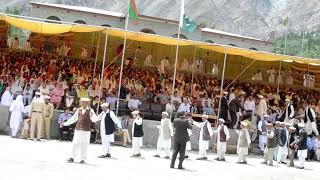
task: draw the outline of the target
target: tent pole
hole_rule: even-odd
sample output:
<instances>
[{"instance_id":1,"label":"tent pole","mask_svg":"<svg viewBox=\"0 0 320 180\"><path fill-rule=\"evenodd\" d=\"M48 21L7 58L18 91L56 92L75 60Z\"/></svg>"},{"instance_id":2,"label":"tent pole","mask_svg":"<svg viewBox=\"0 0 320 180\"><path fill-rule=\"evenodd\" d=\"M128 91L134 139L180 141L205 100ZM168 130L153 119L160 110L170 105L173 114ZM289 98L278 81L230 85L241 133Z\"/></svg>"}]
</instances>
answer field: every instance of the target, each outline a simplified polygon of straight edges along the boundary
<instances>
[{"instance_id":1,"label":"tent pole","mask_svg":"<svg viewBox=\"0 0 320 180\"><path fill-rule=\"evenodd\" d=\"M191 92L190 97L192 97L193 89L194 74L194 66L196 55L196 51L197 49L195 45L194 52L193 62L191 66L192 68L192 73L191 88Z\"/></svg>"},{"instance_id":2,"label":"tent pole","mask_svg":"<svg viewBox=\"0 0 320 180\"><path fill-rule=\"evenodd\" d=\"M218 119L220 115L220 111L221 103L222 96L224 83L225 72L225 68L227 59L227 47L225 47L225 51L224 60L223 69L221 79L220 95L219 99L218 112L216 118L215 126L217 127L218 123Z\"/></svg>"},{"instance_id":3,"label":"tent pole","mask_svg":"<svg viewBox=\"0 0 320 180\"><path fill-rule=\"evenodd\" d=\"M102 89L102 85L104 77L104 68L106 60L107 46L108 40L109 28L108 28L106 33L105 36L104 52L103 57L102 69L101 73L100 80L99 98L98 103L97 112L99 112L100 105L101 93ZM100 34L99 35L100 37Z\"/></svg>"},{"instance_id":4,"label":"tent pole","mask_svg":"<svg viewBox=\"0 0 320 180\"><path fill-rule=\"evenodd\" d=\"M118 88L117 104L116 109L116 116L118 116L119 105L120 99L120 92L122 83L123 73L124 60L126 47L127 39L128 26L129 18L129 12L130 4L130 0L128 2L128 10L126 18L125 27L125 33L123 49L122 54L121 65L120 70L120 74Z\"/></svg>"},{"instance_id":5,"label":"tent pole","mask_svg":"<svg viewBox=\"0 0 320 180\"><path fill-rule=\"evenodd\" d=\"M98 57L99 48L100 44L100 37L101 33L99 33L97 45L96 52L95 62L94 66L94 70L92 80L94 80L96 73L96 68ZM106 30L109 31L109 29Z\"/></svg>"},{"instance_id":6,"label":"tent pole","mask_svg":"<svg viewBox=\"0 0 320 180\"><path fill-rule=\"evenodd\" d=\"M282 61L280 61L279 70L277 81L277 93L279 94L280 83L280 79L281 71Z\"/></svg>"},{"instance_id":7,"label":"tent pole","mask_svg":"<svg viewBox=\"0 0 320 180\"><path fill-rule=\"evenodd\" d=\"M234 79L230 84L227 84L229 85L225 88L223 89L226 89L230 87L237 79L239 79L240 76L245 72L246 72L246 70L257 60L253 60L239 75L235 78Z\"/></svg>"},{"instance_id":8,"label":"tent pole","mask_svg":"<svg viewBox=\"0 0 320 180\"><path fill-rule=\"evenodd\" d=\"M179 50L179 46L181 30L181 18L179 20L178 33L177 38L176 51L175 58L174 71L173 78L172 89L173 87L171 97L170 103L172 107L173 104L173 99L175 90L175 86L176 76L177 65ZM184 6L184 0L182 0L181 3L183 3L181 7L180 13L180 17L184 16L182 15ZM172 117L172 110L170 113L170 120Z\"/></svg>"}]
</instances>

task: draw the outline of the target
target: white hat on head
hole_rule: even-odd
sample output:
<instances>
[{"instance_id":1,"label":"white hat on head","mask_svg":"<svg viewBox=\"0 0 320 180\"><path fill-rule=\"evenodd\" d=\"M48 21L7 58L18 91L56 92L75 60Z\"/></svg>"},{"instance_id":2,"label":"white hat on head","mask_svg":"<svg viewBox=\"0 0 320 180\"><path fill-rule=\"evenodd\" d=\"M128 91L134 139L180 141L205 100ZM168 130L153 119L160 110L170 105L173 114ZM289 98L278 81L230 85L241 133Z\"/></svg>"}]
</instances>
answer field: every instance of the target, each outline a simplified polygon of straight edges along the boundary
<instances>
[{"instance_id":1,"label":"white hat on head","mask_svg":"<svg viewBox=\"0 0 320 180\"><path fill-rule=\"evenodd\" d=\"M258 94L257 97L261 99L264 98L262 95Z\"/></svg>"},{"instance_id":2,"label":"white hat on head","mask_svg":"<svg viewBox=\"0 0 320 180\"><path fill-rule=\"evenodd\" d=\"M80 101L83 102L90 102L90 99L88 98L80 98Z\"/></svg>"},{"instance_id":3,"label":"white hat on head","mask_svg":"<svg viewBox=\"0 0 320 180\"><path fill-rule=\"evenodd\" d=\"M270 116L266 114L262 117L267 118Z\"/></svg>"},{"instance_id":4,"label":"white hat on head","mask_svg":"<svg viewBox=\"0 0 320 180\"><path fill-rule=\"evenodd\" d=\"M168 113L164 111L164 112L161 113L167 116L169 116L169 114Z\"/></svg>"},{"instance_id":5,"label":"white hat on head","mask_svg":"<svg viewBox=\"0 0 320 180\"><path fill-rule=\"evenodd\" d=\"M51 97L47 95L44 95L43 98L46 99L51 99Z\"/></svg>"},{"instance_id":6,"label":"white hat on head","mask_svg":"<svg viewBox=\"0 0 320 180\"><path fill-rule=\"evenodd\" d=\"M109 103L104 103L99 106L103 107L108 107L109 105Z\"/></svg>"},{"instance_id":7,"label":"white hat on head","mask_svg":"<svg viewBox=\"0 0 320 180\"><path fill-rule=\"evenodd\" d=\"M304 123L298 123L298 127L300 128L304 128L305 127Z\"/></svg>"},{"instance_id":8,"label":"white hat on head","mask_svg":"<svg viewBox=\"0 0 320 180\"><path fill-rule=\"evenodd\" d=\"M39 92L35 92L35 95L41 96L42 94Z\"/></svg>"},{"instance_id":9,"label":"white hat on head","mask_svg":"<svg viewBox=\"0 0 320 180\"><path fill-rule=\"evenodd\" d=\"M137 110L134 111L130 114L134 115L139 114L139 111Z\"/></svg>"},{"instance_id":10,"label":"white hat on head","mask_svg":"<svg viewBox=\"0 0 320 180\"><path fill-rule=\"evenodd\" d=\"M208 118L208 115L204 114L202 114L202 117L207 118Z\"/></svg>"},{"instance_id":11,"label":"white hat on head","mask_svg":"<svg viewBox=\"0 0 320 180\"><path fill-rule=\"evenodd\" d=\"M296 128L291 126L290 128L289 126L289 130L296 130Z\"/></svg>"},{"instance_id":12,"label":"white hat on head","mask_svg":"<svg viewBox=\"0 0 320 180\"><path fill-rule=\"evenodd\" d=\"M292 100L289 99L285 99L285 102L290 102Z\"/></svg>"},{"instance_id":13,"label":"white hat on head","mask_svg":"<svg viewBox=\"0 0 320 180\"><path fill-rule=\"evenodd\" d=\"M249 124L243 121L239 122L244 126L247 127L248 125Z\"/></svg>"},{"instance_id":14,"label":"white hat on head","mask_svg":"<svg viewBox=\"0 0 320 180\"><path fill-rule=\"evenodd\" d=\"M224 96L225 95L226 95L230 94L226 91L223 91Z\"/></svg>"},{"instance_id":15,"label":"white hat on head","mask_svg":"<svg viewBox=\"0 0 320 180\"><path fill-rule=\"evenodd\" d=\"M220 121L224 123L226 121L224 119L220 118L217 120Z\"/></svg>"}]
</instances>

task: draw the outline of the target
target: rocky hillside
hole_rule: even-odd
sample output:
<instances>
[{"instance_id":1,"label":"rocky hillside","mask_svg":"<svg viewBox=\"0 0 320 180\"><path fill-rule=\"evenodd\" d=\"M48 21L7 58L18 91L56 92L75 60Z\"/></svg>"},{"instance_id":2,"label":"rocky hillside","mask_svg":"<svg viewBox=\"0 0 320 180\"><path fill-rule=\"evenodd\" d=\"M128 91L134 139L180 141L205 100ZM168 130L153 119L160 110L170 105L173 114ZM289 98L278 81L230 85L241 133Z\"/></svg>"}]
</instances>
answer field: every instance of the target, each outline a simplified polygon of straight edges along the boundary
<instances>
[{"instance_id":1,"label":"rocky hillside","mask_svg":"<svg viewBox=\"0 0 320 180\"><path fill-rule=\"evenodd\" d=\"M285 28L279 24L285 17L289 16L289 27L291 31L298 31L305 28L314 28L320 24L320 0L185 0L185 13L199 24L207 25L207 27L240 34L269 40L277 36L281 35ZM178 19L180 4L180 0L135 0L140 14L153 16L170 19ZM84 6L101 9L120 12L126 12L128 0L33 0L39 2L54 3L80 6ZM6 7L17 6L25 16L30 13L29 0L1 0L2 5L0 11L5 11Z\"/></svg>"}]
</instances>

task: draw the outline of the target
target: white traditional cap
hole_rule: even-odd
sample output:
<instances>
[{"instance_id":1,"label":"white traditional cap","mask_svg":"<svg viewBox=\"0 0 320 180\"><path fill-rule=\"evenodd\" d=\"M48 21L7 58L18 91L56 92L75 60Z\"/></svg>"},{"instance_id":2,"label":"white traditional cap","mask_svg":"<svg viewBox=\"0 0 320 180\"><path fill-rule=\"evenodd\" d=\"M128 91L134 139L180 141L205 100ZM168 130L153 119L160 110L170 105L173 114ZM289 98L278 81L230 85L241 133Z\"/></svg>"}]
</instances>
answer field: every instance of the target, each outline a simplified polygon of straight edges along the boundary
<instances>
[{"instance_id":1,"label":"white traditional cap","mask_svg":"<svg viewBox=\"0 0 320 180\"><path fill-rule=\"evenodd\" d=\"M291 126L290 128L289 126L289 130L294 130L295 132L296 128Z\"/></svg>"},{"instance_id":2,"label":"white traditional cap","mask_svg":"<svg viewBox=\"0 0 320 180\"><path fill-rule=\"evenodd\" d=\"M132 115L136 115L140 113L138 112L140 111L136 110L132 112Z\"/></svg>"},{"instance_id":3,"label":"white traditional cap","mask_svg":"<svg viewBox=\"0 0 320 180\"><path fill-rule=\"evenodd\" d=\"M109 103L104 103L99 106L103 107L108 107L109 105Z\"/></svg>"},{"instance_id":4,"label":"white traditional cap","mask_svg":"<svg viewBox=\"0 0 320 180\"><path fill-rule=\"evenodd\" d=\"M208 115L204 114L202 114L202 117L207 118L208 118Z\"/></svg>"},{"instance_id":5,"label":"white traditional cap","mask_svg":"<svg viewBox=\"0 0 320 180\"><path fill-rule=\"evenodd\" d=\"M169 114L168 113L164 111L164 112L161 113L167 116L169 116Z\"/></svg>"},{"instance_id":6,"label":"white traditional cap","mask_svg":"<svg viewBox=\"0 0 320 180\"><path fill-rule=\"evenodd\" d=\"M51 97L47 95L44 95L43 98L46 99L51 99Z\"/></svg>"},{"instance_id":7,"label":"white traditional cap","mask_svg":"<svg viewBox=\"0 0 320 180\"><path fill-rule=\"evenodd\" d=\"M300 128L304 128L305 127L304 123L298 123L298 127Z\"/></svg>"},{"instance_id":8,"label":"white traditional cap","mask_svg":"<svg viewBox=\"0 0 320 180\"><path fill-rule=\"evenodd\" d=\"M219 118L218 121L220 121L224 123L225 123L225 120L221 118Z\"/></svg>"},{"instance_id":9,"label":"white traditional cap","mask_svg":"<svg viewBox=\"0 0 320 180\"><path fill-rule=\"evenodd\" d=\"M266 114L262 117L267 118L270 116Z\"/></svg>"},{"instance_id":10,"label":"white traditional cap","mask_svg":"<svg viewBox=\"0 0 320 180\"><path fill-rule=\"evenodd\" d=\"M248 125L249 124L243 121L239 122L244 126L247 127Z\"/></svg>"},{"instance_id":11,"label":"white traditional cap","mask_svg":"<svg viewBox=\"0 0 320 180\"><path fill-rule=\"evenodd\" d=\"M286 100L285 98L285 102L290 102L291 100L287 98Z\"/></svg>"},{"instance_id":12,"label":"white traditional cap","mask_svg":"<svg viewBox=\"0 0 320 180\"><path fill-rule=\"evenodd\" d=\"M258 94L257 97L261 99L264 98L262 95Z\"/></svg>"},{"instance_id":13,"label":"white traditional cap","mask_svg":"<svg viewBox=\"0 0 320 180\"><path fill-rule=\"evenodd\" d=\"M281 124L281 122L279 121L275 121L275 124Z\"/></svg>"},{"instance_id":14,"label":"white traditional cap","mask_svg":"<svg viewBox=\"0 0 320 180\"><path fill-rule=\"evenodd\" d=\"M226 95L230 94L226 91L223 91L224 96L225 95Z\"/></svg>"},{"instance_id":15,"label":"white traditional cap","mask_svg":"<svg viewBox=\"0 0 320 180\"><path fill-rule=\"evenodd\" d=\"M291 124L290 123L286 123L285 122L286 126L291 126Z\"/></svg>"},{"instance_id":16,"label":"white traditional cap","mask_svg":"<svg viewBox=\"0 0 320 180\"><path fill-rule=\"evenodd\" d=\"M42 94L39 92L35 92L35 95L41 96Z\"/></svg>"},{"instance_id":17,"label":"white traditional cap","mask_svg":"<svg viewBox=\"0 0 320 180\"><path fill-rule=\"evenodd\" d=\"M268 128L269 127L273 127L273 124L271 123L267 123Z\"/></svg>"},{"instance_id":18,"label":"white traditional cap","mask_svg":"<svg viewBox=\"0 0 320 180\"><path fill-rule=\"evenodd\" d=\"M83 102L90 102L90 99L88 98L80 98L80 101Z\"/></svg>"}]
</instances>

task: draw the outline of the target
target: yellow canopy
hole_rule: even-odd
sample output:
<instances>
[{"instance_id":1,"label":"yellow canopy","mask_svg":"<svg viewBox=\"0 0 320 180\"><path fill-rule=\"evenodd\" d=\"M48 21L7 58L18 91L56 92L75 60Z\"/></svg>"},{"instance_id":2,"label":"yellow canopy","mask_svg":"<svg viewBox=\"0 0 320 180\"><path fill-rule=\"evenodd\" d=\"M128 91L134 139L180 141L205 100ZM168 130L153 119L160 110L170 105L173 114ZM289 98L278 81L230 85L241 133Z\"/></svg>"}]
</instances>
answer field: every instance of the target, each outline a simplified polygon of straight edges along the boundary
<instances>
[{"instance_id":1,"label":"yellow canopy","mask_svg":"<svg viewBox=\"0 0 320 180\"><path fill-rule=\"evenodd\" d=\"M59 34L69 32L91 32L100 31L104 29L102 27L98 27L79 25L60 24L54 23L49 23L30 20L29 20L18 18L7 16L2 16L1 18L9 24L16 27L30 31L35 33L46 34Z\"/></svg>"},{"instance_id":2,"label":"yellow canopy","mask_svg":"<svg viewBox=\"0 0 320 180\"><path fill-rule=\"evenodd\" d=\"M108 28L107 30L103 27L83 25L64 24L50 23L24 19L5 15L0 15L0 20L2 20L13 26L31 31L31 32L50 35L53 34L60 34L68 32L92 32L103 31L104 33L108 33L108 35L118 37L124 37L126 32L125 30L120 29ZM296 62L314 65L320 65L320 60L307 58L298 57L281 55L267 52L256 51L229 46L214 44L210 44L202 42L181 39L179 42L179 46L196 46L200 48L222 53L226 53L229 55L236 55L245 57L261 61L280 61L285 60L296 61ZM163 36L138 32L127 31L127 38L131 40L169 45L177 45L177 39Z\"/></svg>"}]
</instances>

